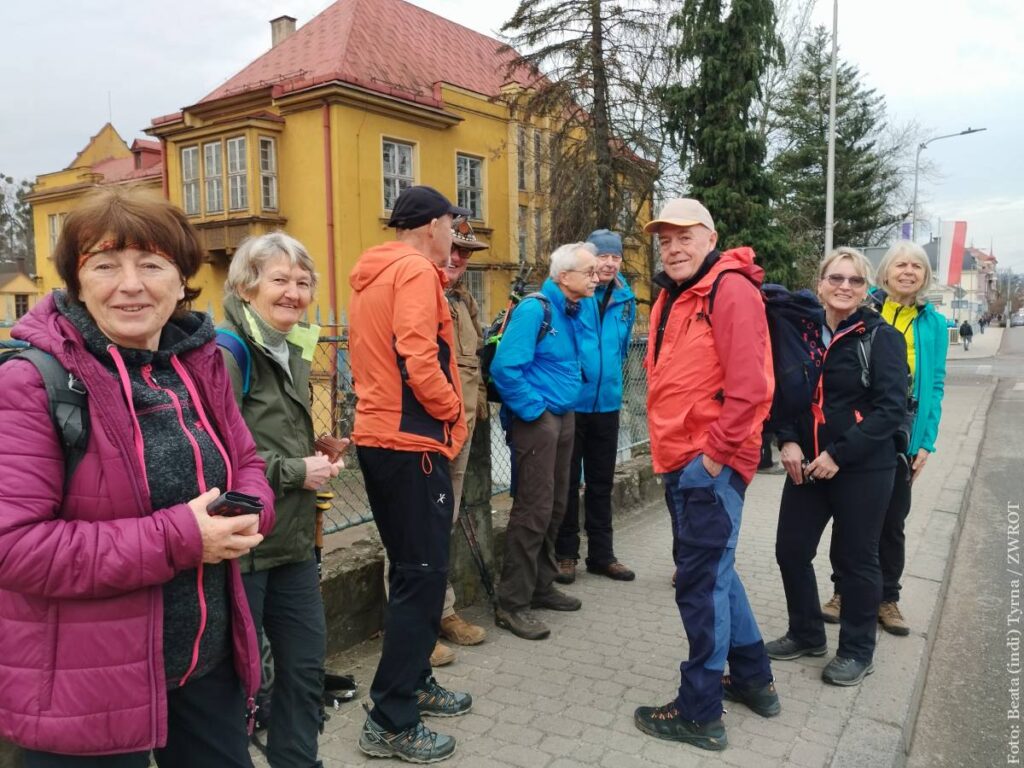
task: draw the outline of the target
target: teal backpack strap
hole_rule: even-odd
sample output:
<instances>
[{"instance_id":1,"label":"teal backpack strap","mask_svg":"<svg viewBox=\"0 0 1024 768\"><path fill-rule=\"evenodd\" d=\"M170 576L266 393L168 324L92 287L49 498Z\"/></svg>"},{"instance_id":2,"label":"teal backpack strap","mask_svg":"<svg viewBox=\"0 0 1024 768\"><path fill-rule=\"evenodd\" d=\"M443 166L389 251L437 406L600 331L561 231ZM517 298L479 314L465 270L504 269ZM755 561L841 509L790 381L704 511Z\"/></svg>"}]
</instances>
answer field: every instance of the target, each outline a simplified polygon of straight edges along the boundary
<instances>
[{"instance_id":1,"label":"teal backpack strap","mask_svg":"<svg viewBox=\"0 0 1024 768\"><path fill-rule=\"evenodd\" d=\"M247 344L239 335L230 330L218 328L216 332L216 341L217 345L231 354L242 374L243 386L242 393L243 397L248 396L251 385L251 370L252 366L250 352Z\"/></svg>"}]
</instances>

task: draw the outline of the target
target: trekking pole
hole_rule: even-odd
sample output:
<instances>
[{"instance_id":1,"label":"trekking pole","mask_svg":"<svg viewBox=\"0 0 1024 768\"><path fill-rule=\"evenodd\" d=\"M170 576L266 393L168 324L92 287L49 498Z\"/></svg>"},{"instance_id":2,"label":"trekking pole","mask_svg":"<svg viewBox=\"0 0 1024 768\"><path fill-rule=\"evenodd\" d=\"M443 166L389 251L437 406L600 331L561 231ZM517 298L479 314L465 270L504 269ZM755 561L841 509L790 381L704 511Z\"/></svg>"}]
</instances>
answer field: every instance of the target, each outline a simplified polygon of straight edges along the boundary
<instances>
[{"instance_id":1,"label":"trekking pole","mask_svg":"<svg viewBox=\"0 0 1024 768\"><path fill-rule=\"evenodd\" d=\"M459 522L480 575L481 581L493 608L497 608L498 604L492 576L483 556L472 519L468 514L459 514Z\"/></svg>"}]
</instances>

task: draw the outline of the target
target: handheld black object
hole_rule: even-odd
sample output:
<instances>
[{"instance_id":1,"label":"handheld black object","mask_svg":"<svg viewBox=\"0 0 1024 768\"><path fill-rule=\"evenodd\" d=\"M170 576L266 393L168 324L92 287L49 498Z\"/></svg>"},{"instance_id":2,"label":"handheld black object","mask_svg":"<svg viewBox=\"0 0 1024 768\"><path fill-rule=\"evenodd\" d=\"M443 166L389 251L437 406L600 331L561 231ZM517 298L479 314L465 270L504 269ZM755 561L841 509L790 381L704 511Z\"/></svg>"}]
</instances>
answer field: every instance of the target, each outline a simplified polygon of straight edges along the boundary
<instances>
[{"instance_id":1,"label":"handheld black object","mask_svg":"<svg viewBox=\"0 0 1024 768\"><path fill-rule=\"evenodd\" d=\"M259 514L263 509L262 501L258 497L236 491L229 491L222 494L207 506L207 512L212 515L231 516L236 516L244 514Z\"/></svg>"}]
</instances>

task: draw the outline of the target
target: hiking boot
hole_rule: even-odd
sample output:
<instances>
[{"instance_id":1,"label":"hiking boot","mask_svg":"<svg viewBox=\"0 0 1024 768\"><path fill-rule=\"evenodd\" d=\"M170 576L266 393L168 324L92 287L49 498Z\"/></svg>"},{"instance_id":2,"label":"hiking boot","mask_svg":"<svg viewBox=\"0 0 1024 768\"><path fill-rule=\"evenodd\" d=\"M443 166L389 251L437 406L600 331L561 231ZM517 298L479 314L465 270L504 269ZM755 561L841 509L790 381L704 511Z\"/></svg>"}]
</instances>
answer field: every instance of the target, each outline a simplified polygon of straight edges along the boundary
<instances>
[{"instance_id":1,"label":"hiking boot","mask_svg":"<svg viewBox=\"0 0 1024 768\"><path fill-rule=\"evenodd\" d=\"M793 660L806 655L819 657L827 654L827 643L816 646L809 646L801 643L787 634L782 637L764 644L768 657L775 660Z\"/></svg>"},{"instance_id":2,"label":"hiking boot","mask_svg":"<svg viewBox=\"0 0 1024 768\"><path fill-rule=\"evenodd\" d=\"M722 677L723 696L725 700L742 703L755 713L766 718L778 715L781 711L781 704L773 680L764 686L753 688L744 688L735 684L728 674Z\"/></svg>"},{"instance_id":3,"label":"hiking boot","mask_svg":"<svg viewBox=\"0 0 1024 768\"><path fill-rule=\"evenodd\" d=\"M435 646L429 658L429 661L432 668L440 667L450 664L455 660L456 656L455 652L451 649L438 641Z\"/></svg>"},{"instance_id":4,"label":"hiking boot","mask_svg":"<svg viewBox=\"0 0 1024 768\"><path fill-rule=\"evenodd\" d=\"M528 610L508 611L499 607L495 611L495 622L497 626L508 630L520 638L531 640L540 640L549 636L550 632L549 628Z\"/></svg>"},{"instance_id":5,"label":"hiking boot","mask_svg":"<svg viewBox=\"0 0 1024 768\"><path fill-rule=\"evenodd\" d=\"M612 561L612 562L602 566L587 564L587 571L591 573L603 575L615 580L622 581L631 581L635 579L635 573L618 561Z\"/></svg>"},{"instance_id":6,"label":"hiking boot","mask_svg":"<svg viewBox=\"0 0 1024 768\"><path fill-rule=\"evenodd\" d=\"M865 676L873 672L873 662L865 662L853 659L836 656L827 664L822 673L823 682L839 686L853 686L859 684Z\"/></svg>"},{"instance_id":7,"label":"hiking boot","mask_svg":"<svg viewBox=\"0 0 1024 768\"><path fill-rule=\"evenodd\" d=\"M414 763L423 764L438 762L451 757L455 749L455 741L453 737L433 732L421 722L404 730L397 732L389 732L375 722L368 714L362 729L358 743L359 749L366 754L373 757L396 758Z\"/></svg>"},{"instance_id":8,"label":"hiking boot","mask_svg":"<svg viewBox=\"0 0 1024 768\"><path fill-rule=\"evenodd\" d=\"M430 676L426 681L424 688L416 691L418 711L422 716L454 717L467 713L472 707L472 696L468 693L450 691L439 685L434 677Z\"/></svg>"},{"instance_id":9,"label":"hiking boot","mask_svg":"<svg viewBox=\"0 0 1024 768\"><path fill-rule=\"evenodd\" d=\"M909 635L909 626L903 616L896 602L887 601L880 604L878 614L878 619L881 624L883 629L891 634L899 636L904 636Z\"/></svg>"},{"instance_id":10,"label":"hiking boot","mask_svg":"<svg viewBox=\"0 0 1024 768\"><path fill-rule=\"evenodd\" d=\"M440 635L449 641L459 645L470 646L479 644L486 638L486 632L484 628L466 621L457 614L441 618Z\"/></svg>"},{"instance_id":11,"label":"hiking boot","mask_svg":"<svg viewBox=\"0 0 1024 768\"><path fill-rule=\"evenodd\" d=\"M576 560L572 559L559 559L557 562L558 572L554 579L557 583L564 584L570 584L574 582L576 578Z\"/></svg>"},{"instance_id":12,"label":"hiking boot","mask_svg":"<svg viewBox=\"0 0 1024 768\"><path fill-rule=\"evenodd\" d=\"M827 623L836 624L840 623L841 600L841 595L835 592L832 597L821 606L822 619Z\"/></svg>"},{"instance_id":13,"label":"hiking boot","mask_svg":"<svg viewBox=\"0 0 1024 768\"><path fill-rule=\"evenodd\" d=\"M535 594L531 602L531 608L536 608L560 611L575 611L580 609L582 604L580 599L566 594L555 588L551 587L548 592L539 595Z\"/></svg>"},{"instance_id":14,"label":"hiking boot","mask_svg":"<svg viewBox=\"0 0 1024 768\"><path fill-rule=\"evenodd\" d=\"M663 739L687 743L702 749L719 751L725 749L728 743L725 728L721 719L703 723L684 720L679 714L674 701L661 707L639 707L635 710L634 721L637 728L648 735Z\"/></svg>"}]
</instances>

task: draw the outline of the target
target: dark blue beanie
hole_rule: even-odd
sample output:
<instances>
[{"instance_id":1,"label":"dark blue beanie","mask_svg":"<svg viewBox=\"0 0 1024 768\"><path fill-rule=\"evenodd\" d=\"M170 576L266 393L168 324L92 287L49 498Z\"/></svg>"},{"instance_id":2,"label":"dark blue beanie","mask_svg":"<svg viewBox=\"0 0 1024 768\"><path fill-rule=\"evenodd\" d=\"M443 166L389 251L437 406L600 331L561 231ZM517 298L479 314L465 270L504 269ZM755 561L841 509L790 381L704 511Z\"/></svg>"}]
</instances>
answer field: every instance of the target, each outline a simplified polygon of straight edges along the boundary
<instances>
[{"instance_id":1,"label":"dark blue beanie","mask_svg":"<svg viewBox=\"0 0 1024 768\"><path fill-rule=\"evenodd\" d=\"M616 254L622 257L623 251L622 241L620 235L607 229L600 229L592 232L586 240L596 247L598 255L608 253Z\"/></svg>"}]
</instances>

